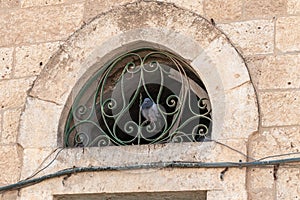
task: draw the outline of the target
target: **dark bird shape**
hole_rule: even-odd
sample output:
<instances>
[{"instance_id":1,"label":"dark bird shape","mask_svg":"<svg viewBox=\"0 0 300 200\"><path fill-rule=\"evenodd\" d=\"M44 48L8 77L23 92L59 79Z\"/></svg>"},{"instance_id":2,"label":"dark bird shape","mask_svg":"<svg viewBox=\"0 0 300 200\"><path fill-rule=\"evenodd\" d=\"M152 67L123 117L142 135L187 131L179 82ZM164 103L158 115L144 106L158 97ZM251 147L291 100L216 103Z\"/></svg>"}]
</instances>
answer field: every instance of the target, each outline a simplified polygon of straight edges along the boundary
<instances>
[{"instance_id":1,"label":"dark bird shape","mask_svg":"<svg viewBox=\"0 0 300 200\"><path fill-rule=\"evenodd\" d=\"M149 98L145 98L141 106L141 111L144 118L151 123L155 123L157 122L161 123L161 115L158 110L157 104L156 104Z\"/></svg>"}]
</instances>

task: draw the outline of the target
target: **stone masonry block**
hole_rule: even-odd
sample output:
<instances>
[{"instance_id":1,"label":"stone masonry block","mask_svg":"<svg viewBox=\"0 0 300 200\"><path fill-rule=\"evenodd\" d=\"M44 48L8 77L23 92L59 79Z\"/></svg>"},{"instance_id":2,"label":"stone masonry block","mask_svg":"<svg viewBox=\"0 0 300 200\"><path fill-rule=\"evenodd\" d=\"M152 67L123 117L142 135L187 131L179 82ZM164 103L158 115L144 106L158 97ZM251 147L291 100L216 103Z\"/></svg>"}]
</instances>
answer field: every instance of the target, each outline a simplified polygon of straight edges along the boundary
<instances>
[{"instance_id":1,"label":"stone masonry block","mask_svg":"<svg viewBox=\"0 0 300 200\"><path fill-rule=\"evenodd\" d=\"M300 16L293 16L289 17L283 17L279 18L276 22L276 39L275 37L276 42L276 46L279 50L284 52L295 51L300 51L300 25L299 27L300 21Z\"/></svg>"},{"instance_id":2,"label":"stone masonry block","mask_svg":"<svg viewBox=\"0 0 300 200\"><path fill-rule=\"evenodd\" d=\"M14 190L16 191L8 191L0 195L0 200L16 200L18 197L18 191Z\"/></svg>"},{"instance_id":3,"label":"stone masonry block","mask_svg":"<svg viewBox=\"0 0 300 200\"><path fill-rule=\"evenodd\" d=\"M247 181L249 200L261 200L274 199L275 184L274 181L273 172L273 168L249 168L247 176Z\"/></svg>"},{"instance_id":4,"label":"stone masonry block","mask_svg":"<svg viewBox=\"0 0 300 200\"><path fill-rule=\"evenodd\" d=\"M12 68L13 60L13 48L0 48L0 80L2 79L6 79L11 77Z\"/></svg>"},{"instance_id":5,"label":"stone masonry block","mask_svg":"<svg viewBox=\"0 0 300 200\"><path fill-rule=\"evenodd\" d=\"M0 172L1 170L0 179L0 186L1 186L14 183L18 181L19 179L21 168L21 164L22 158L21 160L20 149L16 146L18 145L14 145L12 146L0 146Z\"/></svg>"},{"instance_id":6,"label":"stone masonry block","mask_svg":"<svg viewBox=\"0 0 300 200\"><path fill-rule=\"evenodd\" d=\"M54 150L56 149L48 148L31 148L27 149L24 149L23 166L22 168L21 179L25 179L31 176L39 170L47 165L50 161L54 159L55 155L57 154L59 150L55 151ZM50 171L46 171L48 170L52 168L53 164L47 168L47 170L43 170L38 176L44 175L48 173Z\"/></svg>"},{"instance_id":7,"label":"stone masonry block","mask_svg":"<svg viewBox=\"0 0 300 200\"><path fill-rule=\"evenodd\" d=\"M271 20L251 20L253 21L238 22L226 24L219 24L218 26L229 38L238 49L245 55L263 54L272 53L274 48L274 22Z\"/></svg>"},{"instance_id":8,"label":"stone masonry block","mask_svg":"<svg viewBox=\"0 0 300 200\"><path fill-rule=\"evenodd\" d=\"M282 154L294 152L299 152L300 150L300 127L298 126L292 126L290 127L267 128L262 129L262 133L256 135L252 138L251 139L249 147L249 154L253 157L257 159L258 159L276 154Z\"/></svg>"},{"instance_id":9,"label":"stone masonry block","mask_svg":"<svg viewBox=\"0 0 300 200\"><path fill-rule=\"evenodd\" d=\"M65 39L72 33L79 28L83 15L83 3L75 4L53 7L40 7L29 9L15 9L8 12L0 12L0 19L4 19L0 21L0 46L4 46L9 45L23 43L33 43L50 41L61 40Z\"/></svg>"},{"instance_id":10,"label":"stone masonry block","mask_svg":"<svg viewBox=\"0 0 300 200\"><path fill-rule=\"evenodd\" d=\"M280 200L298 200L300 197L300 189L299 185L300 179L300 171L299 167L295 166L294 168L279 168L278 173L278 179L276 195L278 197L275 199Z\"/></svg>"},{"instance_id":11,"label":"stone masonry block","mask_svg":"<svg viewBox=\"0 0 300 200\"><path fill-rule=\"evenodd\" d=\"M259 89L279 89L296 88L300 88L300 54L296 55L294 54L292 55L282 55L272 56L274 55L266 56L262 56L252 57L247 60L248 67L253 81L255 86Z\"/></svg>"},{"instance_id":12,"label":"stone masonry block","mask_svg":"<svg viewBox=\"0 0 300 200\"><path fill-rule=\"evenodd\" d=\"M24 105L25 101L25 97L27 96L27 92L33 84L34 78L27 78L25 79L16 79L6 80L0 81L0 92L1 90L0 97L0 110L3 109L7 109L11 108L20 107Z\"/></svg>"},{"instance_id":13,"label":"stone masonry block","mask_svg":"<svg viewBox=\"0 0 300 200\"><path fill-rule=\"evenodd\" d=\"M164 2L173 3L177 6L179 6L186 9L193 11L201 15L203 15L204 11L203 10L204 4L204 0L156 0L159 1Z\"/></svg>"},{"instance_id":14,"label":"stone masonry block","mask_svg":"<svg viewBox=\"0 0 300 200\"><path fill-rule=\"evenodd\" d=\"M0 10L1 8L5 9L10 8L14 8L19 6L20 2L19 0L1 0L0 3Z\"/></svg>"},{"instance_id":15,"label":"stone masonry block","mask_svg":"<svg viewBox=\"0 0 300 200\"><path fill-rule=\"evenodd\" d=\"M275 16L282 15L286 14L287 8L287 0L245 0L244 5L244 18L250 19L253 18L259 18L266 17L270 18Z\"/></svg>"},{"instance_id":16,"label":"stone masonry block","mask_svg":"<svg viewBox=\"0 0 300 200\"><path fill-rule=\"evenodd\" d=\"M22 115L21 118L20 131L20 135L18 139L19 144L20 144L25 148L29 148L52 147L57 147L57 132L60 114L56 114L61 112L62 107L53 103L35 99L29 97L27 99L25 111Z\"/></svg>"},{"instance_id":17,"label":"stone masonry block","mask_svg":"<svg viewBox=\"0 0 300 200\"><path fill-rule=\"evenodd\" d=\"M8 110L4 112L3 119L3 129L1 137L1 143L6 144L16 143L19 125L21 112L21 109L17 109L13 110Z\"/></svg>"},{"instance_id":18,"label":"stone masonry block","mask_svg":"<svg viewBox=\"0 0 300 200\"><path fill-rule=\"evenodd\" d=\"M287 6L287 10L288 14L298 14L299 16L300 12L300 1L298 0L288 0Z\"/></svg>"},{"instance_id":19,"label":"stone masonry block","mask_svg":"<svg viewBox=\"0 0 300 200\"><path fill-rule=\"evenodd\" d=\"M51 56L58 50L59 46L59 42L56 42L52 43L47 43L35 45L17 47L16 50L16 62L14 72L14 76L17 77L22 77L26 76L39 75L39 74L46 64Z\"/></svg>"},{"instance_id":20,"label":"stone masonry block","mask_svg":"<svg viewBox=\"0 0 300 200\"><path fill-rule=\"evenodd\" d=\"M135 0L89 0L91 1L87 1L85 7L85 12L84 19L86 22L90 20L92 18L96 16L101 13L105 12L112 9L114 7L122 5L129 3L135 2Z\"/></svg>"},{"instance_id":21,"label":"stone masonry block","mask_svg":"<svg viewBox=\"0 0 300 200\"><path fill-rule=\"evenodd\" d=\"M260 103L261 113L262 126L266 127L271 126L297 125L300 125L300 91L287 91L285 92L262 92L259 98Z\"/></svg>"},{"instance_id":22,"label":"stone masonry block","mask_svg":"<svg viewBox=\"0 0 300 200\"><path fill-rule=\"evenodd\" d=\"M206 18L209 19L213 19L217 22L228 21L232 21L240 19L242 15L242 0L229 0L225 1L215 0L210 0L205 2L205 8Z\"/></svg>"},{"instance_id":23,"label":"stone masonry block","mask_svg":"<svg viewBox=\"0 0 300 200\"><path fill-rule=\"evenodd\" d=\"M22 0L21 3L21 7L24 8L32 7L37 6L44 6L55 5L67 3L73 3L84 2L84 0Z\"/></svg>"}]
</instances>

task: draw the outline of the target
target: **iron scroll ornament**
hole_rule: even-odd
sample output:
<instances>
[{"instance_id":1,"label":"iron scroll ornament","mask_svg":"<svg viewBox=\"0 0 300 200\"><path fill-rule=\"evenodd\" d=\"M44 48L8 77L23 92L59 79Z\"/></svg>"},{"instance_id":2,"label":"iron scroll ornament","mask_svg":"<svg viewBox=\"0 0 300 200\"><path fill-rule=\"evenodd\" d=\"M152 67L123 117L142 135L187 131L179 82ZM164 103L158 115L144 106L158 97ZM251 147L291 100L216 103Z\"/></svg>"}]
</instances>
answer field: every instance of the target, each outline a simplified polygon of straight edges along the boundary
<instances>
[{"instance_id":1,"label":"iron scroll ornament","mask_svg":"<svg viewBox=\"0 0 300 200\"><path fill-rule=\"evenodd\" d=\"M212 124L211 113L211 107L208 95L204 85L189 64L179 57L167 52L147 48L132 51L118 57L102 67L89 80L78 93L70 110L65 127L64 135L65 147L77 147L123 145L133 145L150 144L174 142L192 142L203 141L211 136L211 128ZM157 120L153 121L147 120L143 113L142 104L147 97L157 107Z\"/></svg>"}]
</instances>

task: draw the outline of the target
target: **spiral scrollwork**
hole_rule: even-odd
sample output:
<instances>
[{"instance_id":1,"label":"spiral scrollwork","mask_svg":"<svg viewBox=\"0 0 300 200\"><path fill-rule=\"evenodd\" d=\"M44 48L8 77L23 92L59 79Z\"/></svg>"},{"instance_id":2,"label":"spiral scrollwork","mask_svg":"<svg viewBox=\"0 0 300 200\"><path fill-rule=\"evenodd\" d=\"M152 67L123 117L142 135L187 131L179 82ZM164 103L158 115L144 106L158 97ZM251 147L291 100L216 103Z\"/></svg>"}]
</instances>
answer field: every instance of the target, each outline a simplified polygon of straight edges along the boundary
<instances>
[{"instance_id":1,"label":"spiral scrollwork","mask_svg":"<svg viewBox=\"0 0 300 200\"><path fill-rule=\"evenodd\" d=\"M113 60L103 67L95 74L81 91L73 105L74 109L70 110L65 129L65 142L66 146L99 146L122 145L134 145L173 142L190 142L201 141L201 138L205 138L210 137L211 128L211 107L208 95L203 83L196 73L188 63L179 57L168 52L148 48L133 50L133 51L120 56ZM146 104L145 99L149 99Z\"/></svg>"}]
</instances>

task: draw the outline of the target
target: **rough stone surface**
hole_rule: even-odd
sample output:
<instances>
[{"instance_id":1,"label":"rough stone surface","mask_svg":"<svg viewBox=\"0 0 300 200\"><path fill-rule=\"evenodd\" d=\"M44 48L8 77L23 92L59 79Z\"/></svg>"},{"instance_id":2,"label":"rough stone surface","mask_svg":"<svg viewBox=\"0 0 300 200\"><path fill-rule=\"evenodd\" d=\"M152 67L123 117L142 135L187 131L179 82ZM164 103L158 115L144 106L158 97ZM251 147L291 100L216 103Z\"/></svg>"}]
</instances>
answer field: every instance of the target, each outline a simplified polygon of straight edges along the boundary
<instances>
[{"instance_id":1,"label":"rough stone surface","mask_svg":"<svg viewBox=\"0 0 300 200\"><path fill-rule=\"evenodd\" d=\"M121 1L117 0L91 0L86 2L85 9L84 20L87 21L101 13L105 12L112 9L112 8L130 3L137 1L135 0L123 0Z\"/></svg>"},{"instance_id":2,"label":"rough stone surface","mask_svg":"<svg viewBox=\"0 0 300 200\"><path fill-rule=\"evenodd\" d=\"M288 91L286 92L265 92L261 93L259 98L260 100L260 108L261 114L262 126L266 127L269 126L295 125L300 124L300 117L299 119L300 111L300 91Z\"/></svg>"},{"instance_id":3,"label":"rough stone surface","mask_svg":"<svg viewBox=\"0 0 300 200\"><path fill-rule=\"evenodd\" d=\"M273 168L250 168L248 171L247 181L249 193L249 200L253 200L274 199L274 192L275 186L273 174Z\"/></svg>"},{"instance_id":4,"label":"rough stone surface","mask_svg":"<svg viewBox=\"0 0 300 200\"><path fill-rule=\"evenodd\" d=\"M22 0L21 3L21 7L24 8L32 7L37 6L44 6L55 5L67 3L71 3L84 2L84 0Z\"/></svg>"},{"instance_id":5,"label":"rough stone surface","mask_svg":"<svg viewBox=\"0 0 300 200\"><path fill-rule=\"evenodd\" d=\"M270 18L276 16L280 16L286 14L287 10L287 0L246 0L244 3L244 12L245 18L257 18L266 17Z\"/></svg>"},{"instance_id":6,"label":"rough stone surface","mask_svg":"<svg viewBox=\"0 0 300 200\"><path fill-rule=\"evenodd\" d=\"M226 1L214 0L210 0L205 2L205 15L207 19L212 19L216 22L228 21L232 21L236 20L241 19L242 13L242 0L234 0Z\"/></svg>"},{"instance_id":7,"label":"rough stone surface","mask_svg":"<svg viewBox=\"0 0 300 200\"><path fill-rule=\"evenodd\" d=\"M287 6L287 10L288 14L295 14L299 15L300 13L300 1L298 0L288 0Z\"/></svg>"},{"instance_id":8,"label":"rough stone surface","mask_svg":"<svg viewBox=\"0 0 300 200\"><path fill-rule=\"evenodd\" d=\"M5 9L10 8L14 8L19 6L20 2L19 0L1 0L0 3L0 10L1 8Z\"/></svg>"},{"instance_id":9,"label":"rough stone surface","mask_svg":"<svg viewBox=\"0 0 300 200\"><path fill-rule=\"evenodd\" d=\"M3 112L0 112L0 138L1 136L0 143L2 142L1 138L2 140L3 125Z\"/></svg>"},{"instance_id":10,"label":"rough stone surface","mask_svg":"<svg viewBox=\"0 0 300 200\"><path fill-rule=\"evenodd\" d=\"M154 171L150 169L151 170L125 171L112 171L97 173L80 173L69 177L65 179L61 178L49 180L40 184L23 189L21 200L26 199L42 199L43 195L48 200L48 197L53 193L57 195L64 194L82 194L82 190L89 193L105 193L136 192L180 191L195 190L212 190L212 188L219 190L224 187L228 188L229 191L234 190L231 194L240 191L230 199L238 199L234 196L240 196L240 200L247 200L246 196L241 195L246 192L244 186L245 182L245 170L229 170L224 178L224 181L221 181L219 176L221 169L163 169Z\"/></svg>"},{"instance_id":11,"label":"rough stone surface","mask_svg":"<svg viewBox=\"0 0 300 200\"><path fill-rule=\"evenodd\" d=\"M24 46L16 48L16 62L14 70L14 76L17 77L22 77L26 76L39 75L39 74L46 64L51 56L58 50L60 44L59 42L55 42L53 43L47 43L35 45L28 46Z\"/></svg>"},{"instance_id":12,"label":"rough stone surface","mask_svg":"<svg viewBox=\"0 0 300 200\"><path fill-rule=\"evenodd\" d=\"M0 12L0 18L5 20L0 20L0 46L23 43L31 43L42 42L66 39L69 35L77 29L81 23L83 15L83 4L72 4L70 5L66 5L59 7L48 7L28 9L15 9L9 12Z\"/></svg>"},{"instance_id":13,"label":"rough stone surface","mask_svg":"<svg viewBox=\"0 0 300 200\"><path fill-rule=\"evenodd\" d=\"M9 191L7 192L6 192L0 195L0 200L16 200L18 197L18 191Z\"/></svg>"},{"instance_id":14,"label":"rough stone surface","mask_svg":"<svg viewBox=\"0 0 300 200\"><path fill-rule=\"evenodd\" d=\"M226 97L225 103L220 105L225 107L225 114L223 117L217 110L214 117L219 118L224 117L224 121L220 120L220 121L215 120L215 122L223 122L221 131L216 133L218 137L223 139L238 138L248 138L248 136L258 130L258 119L259 119L257 107L256 96L253 87L250 82L242 85L234 89L227 92ZM214 103L217 104L218 102Z\"/></svg>"},{"instance_id":15,"label":"rough stone surface","mask_svg":"<svg viewBox=\"0 0 300 200\"><path fill-rule=\"evenodd\" d=\"M121 0L123 1L117 0L90 0L92 1L87 1L85 7L85 11L84 20L87 21L96 16L104 12L106 12L119 6L131 3L136 2L136 0ZM171 3L175 4L177 6L190 10L199 14L203 15L203 8L204 0L156 0L160 2Z\"/></svg>"},{"instance_id":16,"label":"rough stone surface","mask_svg":"<svg viewBox=\"0 0 300 200\"><path fill-rule=\"evenodd\" d=\"M87 69L96 63L101 66L98 62L103 63L101 51L99 55L99 48L111 43L106 43L109 38L114 40L112 47L126 46L131 44L122 43L122 33L126 34L127 31L142 29L141 35L131 36L135 39L140 40L151 40L151 35L149 31L143 31L145 27L165 27L166 30L182 30L181 35L189 34L194 44L198 44L201 48L193 48L198 50L209 45L211 41L219 35L218 31L204 19L190 12L180 9L168 4L161 9L158 4L142 2L141 4L135 5L128 5L124 8L118 9L111 13L107 13L86 26L84 31L79 31L63 46L63 53L51 60L50 67L45 69L37 81L30 95L36 96L39 92L38 98L54 101L58 103L64 103L72 88L78 80L85 74ZM164 44L169 43L172 50L174 40L167 40ZM136 12L143 17L137 20L135 16ZM165 15L170 15L167 21ZM169 35L171 36L178 36L179 34ZM111 47L106 47L105 50L109 49ZM186 40L181 39L181 43ZM152 14L156 13L155 18ZM156 41L159 40L157 36ZM162 31L158 33L164 33ZM175 39L181 38L177 37Z\"/></svg>"},{"instance_id":17,"label":"rough stone surface","mask_svg":"<svg viewBox=\"0 0 300 200\"><path fill-rule=\"evenodd\" d=\"M54 102L59 104L63 104L66 100L69 94L70 90L70 84L74 86L78 78L84 74L79 71L74 73L73 71L76 71L76 68L82 65L75 65L78 63L74 59L70 59L69 55L65 53L61 53L50 61L47 66L51 66L51 68L44 68L38 79L37 79L33 88L30 93L31 96L36 97L48 101Z\"/></svg>"},{"instance_id":18,"label":"rough stone surface","mask_svg":"<svg viewBox=\"0 0 300 200\"><path fill-rule=\"evenodd\" d=\"M276 154L284 154L294 152L299 152L300 150L300 144L299 137L300 133L300 129L299 125L294 127L288 127L268 128L264 128L261 133L257 134L252 138L251 139L249 147L249 152L251 156L256 158L257 159L258 159ZM288 156L286 157L290 157L292 156Z\"/></svg>"},{"instance_id":19,"label":"rough stone surface","mask_svg":"<svg viewBox=\"0 0 300 200\"><path fill-rule=\"evenodd\" d=\"M3 129L1 137L1 143L6 144L16 143L19 126L21 111L21 109L18 109L14 110L8 110L4 112L3 119Z\"/></svg>"},{"instance_id":20,"label":"rough stone surface","mask_svg":"<svg viewBox=\"0 0 300 200\"><path fill-rule=\"evenodd\" d=\"M6 80L0 81L0 92L1 90L0 97L0 110L2 109L6 109L18 107L23 106L25 102L25 97L27 96L27 92L31 87L33 83L34 79L35 78L27 78L23 79L18 79Z\"/></svg>"},{"instance_id":21,"label":"rough stone surface","mask_svg":"<svg viewBox=\"0 0 300 200\"><path fill-rule=\"evenodd\" d=\"M209 93L212 94L218 93L222 91L227 91L239 86L249 81L249 75L242 59L232 45L228 44L228 42L225 37L220 37L211 42L209 46L196 58L195 58L191 64L199 74L201 79L207 87Z\"/></svg>"},{"instance_id":22,"label":"rough stone surface","mask_svg":"<svg viewBox=\"0 0 300 200\"><path fill-rule=\"evenodd\" d=\"M198 14L203 15L204 11L203 12L204 6L204 1L206 0L156 0L158 1L170 3L174 3L177 6L193 11L197 13Z\"/></svg>"},{"instance_id":23,"label":"rough stone surface","mask_svg":"<svg viewBox=\"0 0 300 200\"><path fill-rule=\"evenodd\" d=\"M212 137L216 139L223 138L221 139L234 138L246 138L251 134L257 130L258 118L255 93L249 79L249 76L246 67L236 51L232 46L227 44L225 38L218 38L210 44L210 46L203 51L191 64L199 74L208 92L212 106L212 117L214 121L212 129Z\"/></svg>"},{"instance_id":24,"label":"rough stone surface","mask_svg":"<svg viewBox=\"0 0 300 200\"><path fill-rule=\"evenodd\" d=\"M0 172L1 170L0 179L0 186L1 186L14 183L18 181L20 176L22 158L20 153L20 149L15 145L11 146L0 146Z\"/></svg>"},{"instance_id":25,"label":"rough stone surface","mask_svg":"<svg viewBox=\"0 0 300 200\"><path fill-rule=\"evenodd\" d=\"M279 169L278 174L278 179L276 195L277 196L277 200L284 200L288 199L292 200L296 200L300 198L300 190L299 186L300 176L300 172L299 168L295 166L294 168L285 168Z\"/></svg>"},{"instance_id":26,"label":"rough stone surface","mask_svg":"<svg viewBox=\"0 0 300 200\"><path fill-rule=\"evenodd\" d=\"M6 79L11 77L12 68L13 60L13 48L0 48L0 80L2 79Z\"/></svg>"},{"instance_id":27,"label":"rough stone surface","mask_svg":"<svg viewBox=\"0 0 300 200\"><path fill-rule=\"evenodd\" d=\"M39 100L32 98L27 98L26 107L25 111L22 115L20 125L20 135L18 139L19 144L24 148L41 147L57 147L57 129L60 115L61 111L61 106L57 106L57 105L51 102L47 102Z\"/></svg>"},{"instance_id":28,"label":"rough stone surface","mask_svg":"<svg viewBox=\"0 0 300 200\"><path fill-rule=\"evenodd\" d=\"M300 21L300 16L292 16L290 17L282 17L277 19L276 24L276 46L279 50L283 52L296 51L300 51L300 25L299 27Z\"/></svg>"},{"instance_id":29,"label":"rough stone surface","mask_svg":"<svg viewBox=\"0 0 300 200\"><path fill-rule=\"evenodd\" d=\"M58 151L59 150L55 151L55 149L49 148L42 148L34 149L30 148L28 149L24 149L23 158L23 166L22 170L21 177L22 180L27 178L31 176L44 167L53 160ZM48 167L51 169L52 165ZM40 173L37 175L39 176L42 174Z\"/></svg>"},{"instance_id":30,"label":"rough stone surface","mask_svg":"<svg viewBox=\"0 0 300 200\"><path fill-rule=\"evenodd\" d=\"M244 55L248 55L263 54L272 53L274 48L274 22L271 20L253 20L251 21L237 22L226 24L219 24L218 26L228 37L239 50Z\"/></svg>"},{"instance_id":31,"label":"rough stone surface","mask_svg":"<svg viewBox=\"0 0 300 200\"><path fill-rule=\"evenodd\" d=\"M300 54L291 54L293 55L262 56L252 57L247 59L247 62L252 79L255 86L259 89L279 89L296 88L300 88Z\"/></svg>"}]
</instances>

